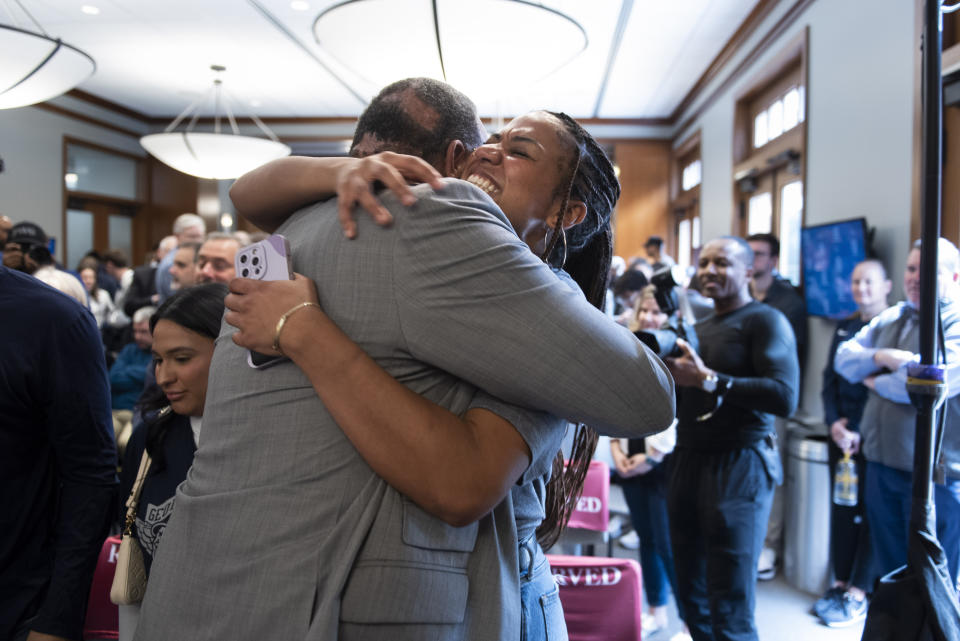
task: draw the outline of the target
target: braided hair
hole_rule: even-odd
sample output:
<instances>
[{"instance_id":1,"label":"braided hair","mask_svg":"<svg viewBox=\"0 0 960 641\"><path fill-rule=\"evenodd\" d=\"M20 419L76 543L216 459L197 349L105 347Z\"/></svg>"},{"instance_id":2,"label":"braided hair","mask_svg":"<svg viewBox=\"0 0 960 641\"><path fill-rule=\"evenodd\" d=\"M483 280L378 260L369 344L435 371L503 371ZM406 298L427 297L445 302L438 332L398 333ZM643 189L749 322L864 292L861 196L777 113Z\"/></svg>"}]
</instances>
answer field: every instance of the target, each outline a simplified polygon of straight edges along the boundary
<instances>
[{"instance_id":1,"label":"braided hair","mask_svg":"<svg viewBox=\"0 0 960 641\"><path fill-rule=\"evenodd\" d=\"M595 139L573 119L564 113L547 112L560 122L574 147L572 157L561 168L561 175L569 177L559 185L556 194L562 201L559 218L542 257L552 266L563 267L578 284L591 304L602 310L612 256L611 214L620 195L620 185L611 162ZM546 500L546 516L537 531L537 538L543 548L548 549L556 542L569 519L581 494L588 467L597 443L598 434L586 425L578 424L575 430L569 463L565 465L562 452L558 452L553 462L551 478L547 485ZM582 201L586 206L586 216L582 222L565 232L562 227L563 215L571 199Z\"/></svg>"}]
</instances>

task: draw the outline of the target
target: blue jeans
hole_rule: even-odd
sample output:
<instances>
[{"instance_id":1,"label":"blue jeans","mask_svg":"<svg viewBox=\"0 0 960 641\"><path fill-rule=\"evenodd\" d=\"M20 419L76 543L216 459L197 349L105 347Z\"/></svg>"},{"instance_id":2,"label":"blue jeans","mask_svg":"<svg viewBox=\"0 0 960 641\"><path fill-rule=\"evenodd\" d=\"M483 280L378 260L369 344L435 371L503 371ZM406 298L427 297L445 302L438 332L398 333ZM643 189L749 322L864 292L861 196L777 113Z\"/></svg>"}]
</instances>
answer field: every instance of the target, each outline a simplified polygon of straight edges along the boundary
<instances>
[{"instance_id":1,"label":"blue jeans","mask_svg":"<svg viewBox=\"0 0 960 641\"><path fill-rule=\"evenodd\" d=\"M569 641L562 607L559 596L559 589L555 581L549 563L534 535L520 544L519 556L520 560L521 625L521 641Z\"/></svg>"},{"instance_id":2,"label":"blue jeans","mask_svg":"<svg viewBox=\"0 0 960 641\"><path fill-rule=\"evenodd\" d=\"M867 466L866 504L870 533L878 569L884 575L906 564L907 558L907 537L909 526L912 485L912 473L868 461ZM936 517L936 535L946 555L950 575L956 585L960 565L960 480L948 478L945 485L934 484L934 498Z\"/></svg>"},{"instance_id":3,"label":"blue jeans","mask_svg":"<svg viewBox=\"0 0 960 641\"><path fill-rule=\"evenodd\" d=\"M639 553L643 582L643 586L648 604L654 607L667 605L668 601L669 589L675 589L676 584L670 538L666 499L665 464L660 464L645 475L620 480L629 509L632 524L639 537L640 544Z\"/></svg>"}]
</instances>

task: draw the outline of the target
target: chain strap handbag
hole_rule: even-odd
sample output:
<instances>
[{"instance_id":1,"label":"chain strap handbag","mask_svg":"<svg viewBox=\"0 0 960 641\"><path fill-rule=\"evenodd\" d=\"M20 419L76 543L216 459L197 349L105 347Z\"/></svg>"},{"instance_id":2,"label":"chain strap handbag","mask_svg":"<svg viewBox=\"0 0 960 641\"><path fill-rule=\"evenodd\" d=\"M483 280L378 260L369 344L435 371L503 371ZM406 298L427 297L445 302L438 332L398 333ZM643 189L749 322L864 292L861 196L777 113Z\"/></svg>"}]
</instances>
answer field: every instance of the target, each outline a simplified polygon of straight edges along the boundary
<instances>
[{"instance_id":1,"label":"chain strap handbag","mask_svg":"<svg viewBox=\"0 0 960 641\"><path fill-rule=\"evenodd\" d=\"M147 581L142 549L137 539L132 536L132 529L135 522L137 507L142 486L151 462L150 454L144 449L135 483L126 503L127 510L121 542L118 553L115 573L110 592L110 602L119 605L129 605L141 602L145 593Z\"/></svg>"}]
</instances>

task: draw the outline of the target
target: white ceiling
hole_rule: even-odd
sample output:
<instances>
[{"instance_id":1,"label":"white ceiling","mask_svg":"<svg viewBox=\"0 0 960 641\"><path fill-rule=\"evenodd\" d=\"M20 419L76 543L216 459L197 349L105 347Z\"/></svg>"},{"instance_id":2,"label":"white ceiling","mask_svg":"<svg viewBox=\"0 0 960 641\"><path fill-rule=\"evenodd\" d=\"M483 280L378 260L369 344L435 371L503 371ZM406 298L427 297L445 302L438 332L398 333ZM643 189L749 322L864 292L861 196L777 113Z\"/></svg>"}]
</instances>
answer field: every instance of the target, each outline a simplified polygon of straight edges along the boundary
<instances>
[{"instance_id":1,"label":"white ceiling","mask_svg":"<svg viewBox=\"0 0 960 641\"><path fill-rule=\"evenodd\" d=\"M314 19L338 0L307 0L308 10L294 10L290 0L20 0L49 34L89 53L96 61L97 71L78 88L151 117L173 117L208 90L212 80L211 63L227 66L223 86L236 100L234 107L239 116L251 111L262 117L308 117L357 116L384 78L363 80L346 69L314 36ZM543 63L541 52L523 53L517 46L535 40L538 22L506 20L497 8L505 0L438 0L440 17L467 14L454 22L472 27L471 52L459 58L466 67L448 70L450 77L471 78L455 83L476 101L483 116L513 115L535 108L561 109L579 118L668 118L756 5L757 0L545 0L540 4L567 14L584 28L588 45L574 60L544 80L512 85L504 79L504 67L523 70L527 62ZM357 46L356 65L389 67L398 77L432 72L395 63L422 44L433 51L431 0L362 0L373 9L370 19L344 18L346 11L332 11L320 30L329 46ZM410 35L393 44L376 34L380 25ZM412 16L429 30L416 36L407 18ZM623 28L619 51L611 51L618 25ZM11 0L0 0L0 23L11 23L3 9ZM84 4L100 9L96 16L82 12ZM448 65L454 64L454 53L449 52ZM212 115L212 103L203 113Z\"/></svg>"}]
</instances>

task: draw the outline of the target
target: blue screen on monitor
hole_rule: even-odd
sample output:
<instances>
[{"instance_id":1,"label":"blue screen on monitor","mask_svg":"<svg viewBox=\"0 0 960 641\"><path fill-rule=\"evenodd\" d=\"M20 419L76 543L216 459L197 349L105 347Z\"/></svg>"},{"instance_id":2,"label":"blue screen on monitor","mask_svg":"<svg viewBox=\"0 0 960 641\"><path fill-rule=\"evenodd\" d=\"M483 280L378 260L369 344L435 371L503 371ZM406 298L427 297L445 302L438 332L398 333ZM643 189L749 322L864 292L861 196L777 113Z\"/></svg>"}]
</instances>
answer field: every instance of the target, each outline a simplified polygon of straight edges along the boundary
<instances>
[{"instance_id":1,"label":"blue screen on monitor","mask_svg":"<svg viewBox=\"0 0 960 641\"><path fill-rule=\"evenodd\" d=\"M852 297L850 281L854 266L866 258L866 223L863 218L804 228L802 232L802 261L807 314L837 319L844 318L854 313L857 309Z\"/></svg>"}]
</instances>

